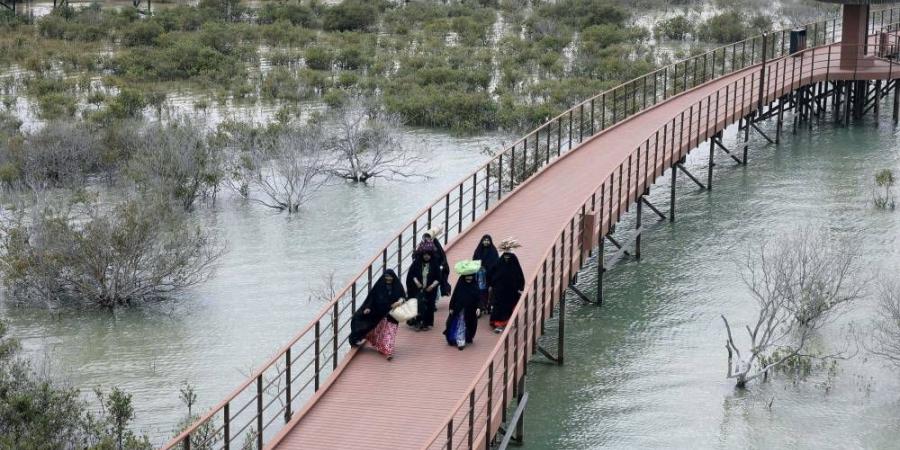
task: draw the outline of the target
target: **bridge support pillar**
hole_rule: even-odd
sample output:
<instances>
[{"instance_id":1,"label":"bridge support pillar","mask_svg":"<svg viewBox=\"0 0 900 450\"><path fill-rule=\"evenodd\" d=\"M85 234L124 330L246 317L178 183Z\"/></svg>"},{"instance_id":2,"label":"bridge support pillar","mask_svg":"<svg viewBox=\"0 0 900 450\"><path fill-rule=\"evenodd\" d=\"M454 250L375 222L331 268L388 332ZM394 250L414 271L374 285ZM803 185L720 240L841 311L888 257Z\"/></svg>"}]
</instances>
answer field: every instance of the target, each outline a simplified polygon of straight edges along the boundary
<instances>
[{"instance_id":1,"label":"bridge support pillar","mask_svg":"<svg viewBox=\"0 0 900 450\"><path fill-rule=\"evenodd\" d=\"M603 300L603 277L606 270L604 266L604 249L605 237L601 237L598 244L597 259L597 280L596 303L598 306L602 306Z\"/></svg>"},{"instance_id":2,"label":"bridge support pillar","mask_svg":"<svg viewBox=\"0 0 900 450\"><path fill-rule=\"evenodd\" d=\"M566 299L566 292L564 291L560 297L559 305L558 328L558 334L557 339L558 339L556 363L561 366L564 362L565 338Z\"/></svg>"},{"instance_id":3,"label":"bridge support pillar","mask_svg":"<svg viewBox=\"0 0 900 450\"><path fill-rule=\"evenodd\" d=\"M641 256L641 246L642 224L642 207L643 203L639 198L636 204L636 223L635 228L636 232L635 243L635 253L634 255L636 259L640 260Z\"/></svg>"},{"instance_id":4,"label":"bridge support pillar","mask_svg":"<svg viewBox=\"0 0 900 450\"><path fill-rule=\"evenodd\" d=\"M514 383L514 391L516 392L517 400L516 407L509 421L504 424L500 429L502 437L499 443L496 447L497 450L506 450L512 441L519 445L523 444L525 435L524 422L524 416L529 397L526 391L525 377L524 373L519 380ZM448 447L453 448L452 442L448 442ZM491 448L488 442L485 448Z\"/></svg>"},{"instance_id":5,"label":"bridge support pillar","mask_svg":"<svg viewBox=\"0 0 900 450\"><path fill-rule=\"evenodd\" d=\"M713 169L715 165L714 161L715 145L715 136L711 136L709 140L709 158L708 165L707 184L707 188L711 191L713 174Z\"/></svg>"},{"instance_id":6,"label":"bridge support pillar","mask_svg":"<svg viewBox=\"0 0 900 450\"><path fill-rule=\"evenodd\" d=\"M750 128L753 123L754 117L754 113L752 113L746 117L744 121L744 140L742 160L745 166L748 160L747 155L748 157L749 138Z\"/></svg>"},{"instance_id":7,"label":"bridge support pillar","mask_svg":"<svg viewBox=\"0 0 900 450\"><path fill-rule=\"evenodd\" d=\"M515 441L520 444L524 443L525 433L524 418L525 420L525 408L527 404L526 379L524 375L523 375L519 384L517 404L518 405L517 409L521 408L521 412L517 415L519 416L515 424Z\"/></svg>"},{"instance_id":8,"label":"bridge support pillar","mask_svg":"<svg viewBox=\"0 0 900 450\"><path fill-rule=\"evenodd\" d=\"M671 183L670 200L670 204L669 221L674 223L675 219L675 214L676 188L678 165L674 163L671 168Z\"/></svg>"},{"instance_id":9,"label":"bridge support pillar","mask_svg":"<svg viewBox=\"0 0 900 450\"><path fill-rule=\"evenodd\" d=\"M778 101L778 108L776 128L776 132L775 143L780 145L782 126L783 128L783 118L785 101L785 97L781 97Z\"/></svg>"}]
</instances>

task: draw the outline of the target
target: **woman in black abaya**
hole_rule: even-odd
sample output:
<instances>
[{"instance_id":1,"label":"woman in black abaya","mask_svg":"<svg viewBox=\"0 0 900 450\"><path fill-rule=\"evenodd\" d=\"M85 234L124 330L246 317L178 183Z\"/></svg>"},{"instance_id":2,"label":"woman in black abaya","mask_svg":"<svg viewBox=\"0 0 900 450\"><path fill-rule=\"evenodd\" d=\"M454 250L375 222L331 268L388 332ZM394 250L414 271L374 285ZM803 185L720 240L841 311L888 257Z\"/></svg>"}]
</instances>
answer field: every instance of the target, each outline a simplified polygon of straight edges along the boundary
<instances>
[{"instance_id":1,"label":"woman in black abaya","mask_svg":"<svg viewBox=\"0 0 900 450\"><path fill-rule=\"evenodd\" d=\"M497 250L490 235L484 235L475 250L473 254L472 260L477 260L481 262L481 268L476 275L480 296L480 306L482 312L490 312L488 274L490 271L499 260L499 255Z\"/></svg>"},{"instance_id":2,"label":"woman in black abaya","mask_svg":"<svg viewBox=\"0 0 900 450\"><path fill-rule=\"evenodd\" d=\"M442 276L440 266L434 256L435 248L432 243L422 243L416 251L416 255L408 271L406 281L407 290L410 299L417 298L418 316L408 323L418 331L428 331L434 324L434 316L440 281Z\"/></svg>"},{"instance_id":3,"label":"woman in black abaya","mask_svg":"<svg viewBox=\"0 0 900 450\"><path fill-rule=\"evenodd\" d=\"M514 309L525 286L525 281L523 271L516 255L509 251L505 251L489 274L489 282L492 298L492 310L490 318L490 322L496 333L502 332L506 325Z\"/></svg>"},{"instance_id":4,"label":"woman in black abaya","mask_svg":"<svg viewBox=\"0 0 900 450\"><path fill-rule=\"evenodd\" d=\"M433 256L440 268L441 277L440 280L440 292L441 296L447 296L451 294L451 286L449 282L449 276L450 270L446 255L440 241L440 236L443 230L439 226L428 230L423 234L421 244L428 243L434 246L435 250Z\"/></svg>"},{"instance_id":5,"label":"woman in black abaya","mask_svg":"<svg viewBox=\"0 0 900 450\"><path fill-rule=\"evenodd\" d=\"M406 296L405 292L396 274L393 270L388 269L375 283L363 303L354 314L351 321L351 330L349 342L353 346L358 346L367 340L381 353L388 357L388 361L392 358L398 326L398 322L389 315L392 308L399 305Z\"/></svg>"},{"instance_id":6,"label":"woman in black abaya","mask_svg":"<svg viewBox=\"0 0 900 450\"><path fill-rule=\"evenodd\" d=\"M447 320L446 329L444 333L447 339L448 345L456 345L459 350L463 350L466 344L472 343L477 329L477 315L480 303L478 286L474 274L461 275L454 289L449 305L450 313ZM457 333L460 327L464 328L464 332Z\"/></svg>"}]
</instances>

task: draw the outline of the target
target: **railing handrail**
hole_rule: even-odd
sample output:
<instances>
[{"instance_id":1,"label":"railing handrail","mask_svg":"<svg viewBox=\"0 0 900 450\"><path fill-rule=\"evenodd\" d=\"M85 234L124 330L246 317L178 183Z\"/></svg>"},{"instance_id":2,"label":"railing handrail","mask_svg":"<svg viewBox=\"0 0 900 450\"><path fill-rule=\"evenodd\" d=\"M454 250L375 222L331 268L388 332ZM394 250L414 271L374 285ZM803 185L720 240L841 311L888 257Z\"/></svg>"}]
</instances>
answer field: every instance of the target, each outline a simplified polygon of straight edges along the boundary
<instances>
[{"instance_id":1,"label":"railing handrail","mask_svg":"<svg viewBox=\"0 0 900 450\"><path fill-rule=\"evenodd\" d=\"M340 301L362 279L371 273L379 258L383 258L399 242L402 249L404 234L412 228L431 211L443 203L448 203L451 195L471 181L475 181L478 174L484 170L489 182L491 166L499 160L502 168L502 158L510 153L515 156L516 147L546 129L551 136L554 122L560 124L569 114L570 138L569 147L563 155L561 144L557 147L558 156L552 157L554 161L570 153L573 147L571 143L573 139L571 118L580 107L583 115L583 107L604 96L617 94L620 89L624 89L651 76L657 76L671 68L676 68L683 63L687 69L687 63L707 57L721 51L725 55L724 49L732 48L737 52L737 46L762 38L767 35L774 35L781 33L782 37L790 30L785 29L751 37L734 43L722 45L697 55L674 62L648 73L619 84L587 99L548 120L508 146L474 169L470 173L440 195L427 206L418 211L414 218L403 225L398 233L392 236L387 242L363 267L331 300L322 307L310 321L271 357L255 369L249 377L241 383L222 400L203 415L189 427L168 442L164 448L171 448L188 437L203 424L211 419L249 387L269 369L275 365L290 349L327 317ZM659 104L669 99L680 95L709 81L744 70L757 64L753 62L756 55L755 50L746 66L743 60L740 68L734 68L734 60L730 71L715 78L715 66L710 79L701 81L697 82L696 76L691 78L692 86L684 85L679 88L677 79L672 78L672 93L668 94L668 79L662 83L663 99L656 99L659 94L658 86L654 86L654 100L618 118L614 117L612 122L590 134L580 138L582 143L588 139L634 117L642 111ZM831 21L832 35L836 37L838 18L828 18L805 25L807 27L824 23L826 28ZM499 201L491 206L486 200L485 211L490 211L504 200L502 180L498 181ZM536 171L519 181L519 185L514 186L515 180L511 180L511 190L506 195L516 190L518 186L530 182L534 177ZM454 240L468 232L470 224L463 230L460 223L460 228ZM474 196L479 188L475 187L473 194L473 212L477 202ZM510 167L512 179L515 175L516 167ZM562 140L562 128L557 133L558 140ZM490 198L491 194L489 185L485 192ZM451 215L449 209L442 212L447 216ZM781 51L786 46L782 38ZM446 229L447 239L450 234L450 229ZM549 146L547 160L550 161L550 151ZM785 52L779 52L778 57L784 56ZM527 147L523 156L527 160ZM456 212L462 217L462 209ZM883 26L883 13L888 10L881 10ZM414 235L413 239L414 243L418 237ZM602 115L608 113L604 108ZM726 65L723 59L723 71ZM335 354L333 358L337 359L339 355ZM462 204L461 196L458 203ZM541 161L535 161L538 166Z\"/></svg>"}]
</instances>

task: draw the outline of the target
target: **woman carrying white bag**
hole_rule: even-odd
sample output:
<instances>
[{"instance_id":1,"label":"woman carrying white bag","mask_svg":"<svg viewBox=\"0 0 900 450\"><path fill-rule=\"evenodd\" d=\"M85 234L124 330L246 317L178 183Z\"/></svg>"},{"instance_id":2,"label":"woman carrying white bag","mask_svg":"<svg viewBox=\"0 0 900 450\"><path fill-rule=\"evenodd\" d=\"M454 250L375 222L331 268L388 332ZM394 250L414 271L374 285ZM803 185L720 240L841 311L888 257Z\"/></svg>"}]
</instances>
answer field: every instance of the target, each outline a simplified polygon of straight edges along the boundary
<instances>
[{"instance_id":1,"label":"woman carrying white bag","mask_svg":"<svg viewBox=\"0 0 900 450\"><path fill-rule=\"evenodd\" d=\"M398 321L403 321L416 316L416 300L410 301L405 300L406 294L401 283L393 270L388 269L374 285L363 303L354 314L351 323L350 345L359 346L367 341L380 353L386 356L389 361L392 359L398 330Z\"/></svg>"}]
</instances>

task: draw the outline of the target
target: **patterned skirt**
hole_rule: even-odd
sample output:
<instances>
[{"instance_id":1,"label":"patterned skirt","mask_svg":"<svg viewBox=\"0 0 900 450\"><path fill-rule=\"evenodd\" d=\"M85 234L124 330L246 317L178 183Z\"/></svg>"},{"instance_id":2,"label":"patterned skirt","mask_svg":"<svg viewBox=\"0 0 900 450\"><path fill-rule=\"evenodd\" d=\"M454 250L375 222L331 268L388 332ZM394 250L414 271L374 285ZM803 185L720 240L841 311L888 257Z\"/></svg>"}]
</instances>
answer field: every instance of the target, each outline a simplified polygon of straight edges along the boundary
<instances>
[{"instance_id":1,"label":"patterned skirt","mask_svg":"<svg viewBox=\"0 0 900 450\"><path fill-rule=\"evenodd\" d=\"M382 319L375 328L366 337L367 341L380 353L386 356L391 356L394 350L396 337L399 327L397 323L394 323L386 319Z\"/></svg>"}]
</instances>

